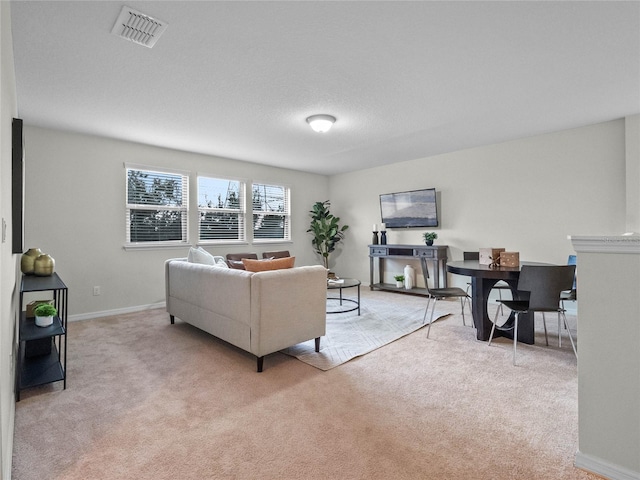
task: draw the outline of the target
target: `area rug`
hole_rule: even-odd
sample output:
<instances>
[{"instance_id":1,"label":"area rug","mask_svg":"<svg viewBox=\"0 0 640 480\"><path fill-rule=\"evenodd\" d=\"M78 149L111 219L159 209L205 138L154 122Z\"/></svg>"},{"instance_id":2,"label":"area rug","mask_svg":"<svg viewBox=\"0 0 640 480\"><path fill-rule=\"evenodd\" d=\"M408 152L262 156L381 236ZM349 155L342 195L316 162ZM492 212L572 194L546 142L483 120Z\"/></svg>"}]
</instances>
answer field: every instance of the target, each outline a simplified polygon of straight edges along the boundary
<instances>
[{"instance_id":1,"label":"area rug","mask_svg":"<svg viewBox=\"0 0 640 480\"><path fill-rule=\"evenodd\" d=\"M424 307L409 307L402 309L395 308L379 303L370 304L361 307L361 315L357 316L357 311L341 314L335 314L327 315L326 334L321 340L321 347L320 352L315 352L315 344L313 340L298 344L281 351L323 371L329 370L399 339L429 325L423 323ZM435 321L445 317L450 314L439 314Z\"/></svg>"}]
</instances>

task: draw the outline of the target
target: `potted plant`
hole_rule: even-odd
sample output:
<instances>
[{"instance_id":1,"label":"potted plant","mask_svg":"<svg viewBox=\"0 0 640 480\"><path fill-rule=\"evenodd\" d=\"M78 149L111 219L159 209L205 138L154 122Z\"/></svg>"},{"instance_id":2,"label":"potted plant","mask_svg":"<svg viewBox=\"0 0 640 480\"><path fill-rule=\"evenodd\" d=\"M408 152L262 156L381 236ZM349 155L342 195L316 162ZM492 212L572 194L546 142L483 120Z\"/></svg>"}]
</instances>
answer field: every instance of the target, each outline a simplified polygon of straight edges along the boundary
<instances>
[{"instance_id":1,"label":"potted plant","mask_svg":"<svg viewBox=\"0 0 640 480\"><path fill-rule=\"evenodd\" d=\"M404 286L404 282L405 278L404 275L395 275L394 278L396 281L396 285L398 288L402 288Z\"/></svg>"},{"instance_id":2,"label":"potted plant","mask_svg":"<svg viewBox=\"0 0 640 480\"><path fill-rule=\"evenodd\" d=\"M430 246L433 245L433 241L438 238L438 237L437 233L433 232L427 232L423 234L423 235L426 245Z\"/></svg>"},{"instance_id":3,"label":"potted plant","mask_svg":"<svg viewBox=\"0 0 640 480\"><path fill-rule=\"evenodd\" d=\"M312 243L314 251L322 257L324 267L329 271L329 255L336 249L336 245L344 238L344 232L349 228L347 225L339 226L340 218L332 215L329 210L330 204L328 200L323 202L316 202L313 206L310 212L311 220L310 226L307 231L313 234Z\"/></svg>"},{"instance_id":4,"label":"potted plant","mask_svg":"<svg viewBox=\"0 0 640 480\"><path fill-rule=\"evenodd\" d=\"M45 327L49 326L53 324L53 316L57 315L57 309L52 305L48 303L44 303L39 305L34 309L35 317L35 324L40 327Z\"/></svg>"}]
</instances>

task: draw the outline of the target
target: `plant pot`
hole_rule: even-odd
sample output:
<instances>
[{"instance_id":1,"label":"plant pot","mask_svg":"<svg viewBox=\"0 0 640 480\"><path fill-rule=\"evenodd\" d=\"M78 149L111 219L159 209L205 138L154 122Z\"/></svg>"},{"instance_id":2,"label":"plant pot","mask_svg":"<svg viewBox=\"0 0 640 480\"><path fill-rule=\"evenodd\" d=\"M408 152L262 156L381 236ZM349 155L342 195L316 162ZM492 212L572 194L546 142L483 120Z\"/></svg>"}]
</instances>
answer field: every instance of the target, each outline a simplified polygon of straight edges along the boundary
<instances>
[{"instance_id":1,"label":"plant pot","mask_svg":"<svg viewBox=\"0 0 640 480\"><path fill-rule=\"evenodd\" d=\"M402 281L396 281L396 287L398 288L402 288L404 286L404 282Z\"/></svg>"},{"instance_id":2,"label":"plant pot","mask_svg":"<svg viewBox=\"0 0 640 480\"><path fill-rule=\"evenodd\" d=\"M426 240L425 242L427 246L432 246L434 242L433 240Z\"/></svg>"},{"instance_id":3,"label":"plant pot","mask_svg":"<svg viewBox=\"0 0 640 480\"><path fill-rule=\"evenodd\" d=\"M37 316L35 318L35 322L36 326L41 327L47 327L52 325L53 323L53 316L47 316L43 317Z\"/></svg>"}]
</instances>

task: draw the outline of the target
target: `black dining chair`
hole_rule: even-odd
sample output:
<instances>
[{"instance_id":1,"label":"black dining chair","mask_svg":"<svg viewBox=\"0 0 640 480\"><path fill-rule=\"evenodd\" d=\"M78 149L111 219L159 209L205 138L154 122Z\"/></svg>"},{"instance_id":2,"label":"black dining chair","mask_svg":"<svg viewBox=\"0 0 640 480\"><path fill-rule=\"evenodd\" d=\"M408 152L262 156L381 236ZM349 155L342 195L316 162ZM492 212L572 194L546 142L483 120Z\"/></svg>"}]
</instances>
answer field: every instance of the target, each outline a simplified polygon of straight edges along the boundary
<instances>
[{"instance_id":1,"label":"black dining chair","mask_svg":"<svg viewBox=\"0 0 640 480\"><path fill-rule=\"evenodd\" d=\"M564 302L567 301L577 301L577 275L574 275L574 279L573 284L571 290L563 291L561 295L561 305L563 309L565 309ZM577 265L577 263L577 259L576 255L569 255L568 258L567 265ZM577 272L577 266L576 267Z\"/></svg>"},{"instance_id":2,"label":"black dining chair","mask_svg":"<svg viewBox=\"0 0 640 480\"><path fill-rule=\"evenodd\" d=\"M284 258L289 257L291 256L289 251L285 251L274 251L264 252L262 253L262 257L263 259Z\"/></svg>"},{"instance_id":3,"label":"black dining chair","mask_svg":"<svg viewBox=\"0 0 640 480\"><path fill-rule=\"evenodd\" d=\"M471 251L464 251L463 254L463 259L464 261L471 260L475 260L479 261L479 252ZM469 295L469 291L471 287L471 282L467 282L466 292L468 296ZM467 301L469 305L469 309L471 310L471 306L470 297Z\"/></svg>"},{"instance_id":4,"label":"black dining chair","mask_svg":"<svg viewBox=\"0 0 640 480\"><path fill-rule=\"evenodd\" d=\"M572 288L573 289L561 292L560 303L562 310L566 312L565 301L570 301L577 302L577 266L576 267L576 274L574 274L574 279ZM569 265L577 265L577 258L576 255L569 255L567 263ZM562 345L562 331L561 326L559 321L558 326L558 344L560 348Z\"/></svg>"},{"instance_id":5,"label":"black dining chair","mask_svg":"<svg viewBox=\"0 0 640 480\"><path fill-rule=\"evenodd\" d=\"M561 292L571 289L575 272L575 265L553 266L523 265L519 277L516 294L514 300L504 300L500 302L511 309L515 314L513 321L509 320L501 326L497 325L498 312L496 312L488 344L490 346L496 329L504 331L513 329L513 364L516 365L516 358L518 331L518 322L520 314L532 312L535 316L535 312L556 312L564 321L565 328L569 329L564 310L560 306ZM569 330L569 335L574 352L577 358L577 351L572 337ZM546 322L545 324L545 337L546 335Z\"/></svg>"},{"instance_id":6,"label":"black dining chair","mask_svg":"<svg viewBox=\"0 0 640 480\"><path fill-rule=\"evenodd\" d=\"M433 319L436 301L448 298L459 298L461 305L463 325L466 326L464 311L464 304L465 300L470 298L466 291L458 287L436 288L429 288L428 284L429 274L428 269L425 269L425 286L429 295L423 318L423 324L424 324L432 297L434 300L431 311L431 314L427 334L427 338L429 338L430 331Z\"/></svg>"},{"instance_id":7,"label":"black dining chair","mask_svg":"<svg viewBox=\"0 0 640 480\"><path fill-rule=\"evenodd\" d=\"M243 258L249 259L253 259L257 260L258 258L257 253L228 253L226 256L228 266L235 269L244 270L245 268L242 261Z\"/></svg>"}]
</instances>

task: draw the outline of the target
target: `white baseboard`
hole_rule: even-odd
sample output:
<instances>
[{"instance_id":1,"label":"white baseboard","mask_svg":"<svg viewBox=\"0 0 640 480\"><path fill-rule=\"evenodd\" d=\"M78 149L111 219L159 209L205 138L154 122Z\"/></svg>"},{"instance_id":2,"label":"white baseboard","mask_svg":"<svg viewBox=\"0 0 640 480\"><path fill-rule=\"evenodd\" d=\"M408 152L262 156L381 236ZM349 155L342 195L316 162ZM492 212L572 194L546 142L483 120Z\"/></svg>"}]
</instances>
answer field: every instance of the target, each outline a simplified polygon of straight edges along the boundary
<instances>
[{"instance_id":1,"label":"white baseboard","mask_svg":"<svg viewBox=\"0 0 640 480\"><path fill-rule=\"evenodd\" d=\"M640 472L634 472L618 465L615 465L596 457L577 451L575 458L575 467L583 469L602 476L610 480L640 480Z\"/></svg>"},{"instance_id":2,"label":"white baseboard","mask_svg":"<svg viewBox=\"0 0 640 480\"><path fill-rule=\"evenodd\" d=\"M160 302L155 304L142 305L117 309L74 315L69 315L68 321L76 321L92 319L136 312L153 309L162 308L166 308L166 302Z\"/></svg>"}]
</instances>

